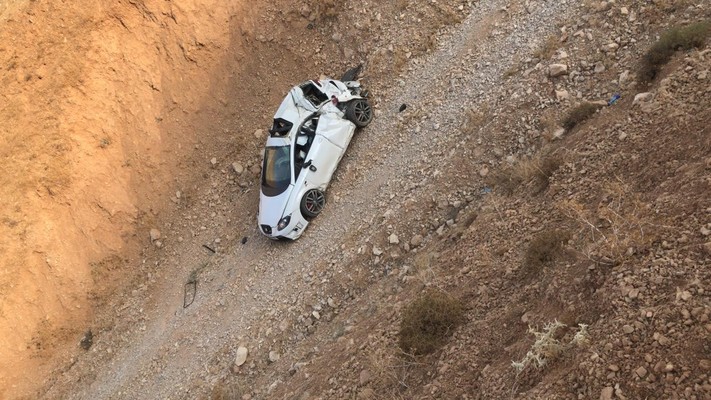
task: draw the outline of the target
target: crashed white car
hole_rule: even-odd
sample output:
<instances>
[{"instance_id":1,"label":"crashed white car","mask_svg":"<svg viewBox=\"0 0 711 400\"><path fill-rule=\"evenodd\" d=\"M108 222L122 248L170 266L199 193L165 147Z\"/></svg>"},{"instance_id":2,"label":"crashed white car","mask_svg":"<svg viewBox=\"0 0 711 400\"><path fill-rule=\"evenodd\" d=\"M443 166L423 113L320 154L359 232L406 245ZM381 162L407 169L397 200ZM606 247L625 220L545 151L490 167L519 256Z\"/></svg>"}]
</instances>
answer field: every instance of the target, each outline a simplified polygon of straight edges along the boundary
<instances>
[{"instance_id":1,"label":"crashed white car","mask_svg":"<svg viewBox=\"0 0 711 400\"><path fill-rule=\"evenodd\" d=\"M258 221L258 229L271 240L287 239L294 240L300 237L311 220L323 210L326 200L325 191L357 128L367 127L373 117L373 111L359 82L355 80L358 68L350 71L340 80L327 79L311 80L292 88L277 110L266 146L262 171Z\"/></svg>"}]
</instances>

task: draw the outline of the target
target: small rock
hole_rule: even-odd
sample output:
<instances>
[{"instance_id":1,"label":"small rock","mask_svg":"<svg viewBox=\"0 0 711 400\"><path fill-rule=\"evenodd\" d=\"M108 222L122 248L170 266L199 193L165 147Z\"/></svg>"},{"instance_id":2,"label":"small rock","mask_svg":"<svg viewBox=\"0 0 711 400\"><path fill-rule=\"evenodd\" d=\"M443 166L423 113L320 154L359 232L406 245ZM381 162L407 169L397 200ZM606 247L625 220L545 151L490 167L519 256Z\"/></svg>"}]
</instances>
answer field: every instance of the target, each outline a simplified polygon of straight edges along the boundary
<instances>
[{"instance_id":1,"label":"small rock","mask_svg":"<svg viewBox=\"0 0 711 400\"><path fill-rule=\"evenodd\" d=\"M255 138L258 139L262 139L264 134L262 129L257 129L254 133Z\"/></svg>"},{"instance_id":2,"label":"small rock","mask_svg":"<svg viewBox=\"0 0 711 400\"><path fill-rule=\"evenodd\" d=\"M235 162L233 164L232 162L232 167L235 173L240 174L242 174L244 170L244 168L241 163Z\"/></svg>"},{"instance_id":3,"label":"small rock","mask_svg":"<svg viewBox=\"0 0 711 400\"><path fill-rule=\"evenodd\" d=\"M603 72L607 69L606 68L604 64L605 63L600 62L596 63L594 68L594 72L598 74Z\"/></svg>"},{"instance_id":4,"label":"small rock","mask_svg":"<svg viewBox=\"0 0 711 400\"><path fill-rule=\"evenodd\" d=\"M217 164L217 160L214 156L210 161L211 164L214 168Z\"/></svg>"},{"instance_id":5,"label":"small rock","mask_svg":"<svg viewBox=\"0 0 711 400\"><path fill-rule=\"evenodd\" d=\"M280 355L278 352L274 351L270 351L268 357L270 362L273 363L279 360L280 359Z\"/></svg>"},{"instance_id":6,"label":"small rock","mask_svg":"<svg viewBox=\"0 0 711 400\"><path fill-rule=\"evenodd\" d=\"M555 93L556 99L559 101L563 101L568 100L570 99L570 95L568 91L564 89L562 90L556 90Z\"/></svg>"},{"instance_id":7,"label":"small rock","mask_svg":"<svg viewBox=\"0 0 711 400\"><path fill-rule=\"evenodd\" d=\"M489 168L485 166L480 169L479 174L482 177L486 177L489 173Z\"/></svg>"},{"instance_id":8,"label":"small rock","mask_svg":"<svg viewBox=\"0 0 711 400\"><path fill-rule=\"evenodd\" d=\"M359 381L360 385L363 386L370 382L371 378L371 375L369 371L364 369L360 372Z\"/></svg>"},{"instance_id":9,"label":"small rock","mask_svg":"<svg viewBox=\"0 0 711 400\"><path fill-rule=\"evenodd\" d=\"M237 351L235 361L235 366L239 366L243 365L246 361L248 354L248 349L245 347L240 346Z\"/></svg>"},{"instance_id":10,"label":"small rock","mask_svg":"<svg viewBox=\"0 0 711 400\"><path fill-rule=\"evenodd\" d=\"M568 73L568 66L565 64L551 64L549 67L549 76L552 77L556 77L569 74Z\"/></svg>"},{"instance_id":11,"label":"small rock","mask_svg":"<svg viewBox=\"0 0 711 400\"><path fill-rule=\"evenodd\" d=\"M599 399L602 400L611 400L613 395L614 389L615 388L609 386L602 389Z\"/></svg>"},{"instance_id":12,"label":"small rock","mask_svg":"<svg viewBox=\"0 0 711 400\"><path fill-rule=\"evenodd\" d=\"M88 330L83 337L80 342L80 347L85 350L89 350L93 344L93 334L91 330Z\"/></svg>"},{"instance_id":13,"label":"small rock","mask_svg":"<svg viewBox=\"0 0 711 400\"><path fill-rule=\"evenodd\" d=\"M644 378L647 374L648 372L644 366L641 366L635 370L636 375L640 377L640 378Z\"/></svg>"},{"instance_id":14,"label":"small rock","mask_svg":"<svg viewBox=\"0 0 711 400\"><path fill-rule=\"evenodd\" d=\"M422 235L417 234L412 237L410 241L410 245L414 248L420 246L423 242L424 239Z\"/></svg>"},{"instance_id":15,"label":"small rock","mask_svg":"<svg viewBox=\"0 0 711 400\"><path fill-rule=\"evenodd\" d=\"M646 92L635 95L633 102L633 106L641 103L645 103L651 101L653 98L653 93L649 92Z\"/></svg>"},{"instance_id":16,"label":"small rock","mask_svg":"<svg viewBox=\"0 0 711 400\"><path fill-rule=\"evenodd\" d=\"M149 233L151 241L153 242L160 239L161 237L161 233L158 229L154 228L152 228Z\"/></svg>"},{"instance_id":17,"label":"small rock","mask_svg":"<svg viewBox=\"0 0 711 400\"><path fill-rule=\"evenodd\" d=\"M686 301L687 301L693 297L693 296L689 291L685 290L681 292L680 296L681 300Z\"/></svg>"},{"instance_id":18,"label":"small rock","mask_svg":"<svg viewBox=\"0 0 711 400\"><path fill-rule=\"evenodd\" d=\"M634 327L633 327L629 325L623 325L622 329L625 334L630 334L634 332Z\"/></svg>"},{"instance_id":19,"label":"small rock","mask_svg":"<svg viewBox=\"0 0 711 400\"><path fill-rule=\"evenodd\" d=\"M711 230L705 227L702 227L700 230L700 231L703 236L707 236L711 235Z\"/></svg>"},{"instance_id":20,"label":"small rock","mask_svg":"<svg viewBox=\"0 0 711 400\"><path fill-rule=\"evenodd\" d=\"M382 255L383 253L382 249L378 248L379 247L374 246L372 250L373 255L378 256Z\"/></svg>"},{"instance_id":21,"label":"small rock","mask_svg":"<svg viewBox=\"0 0 711 400\"><path fill-rule=\"evenodd\" d=\"M358 393L358 399L365 400L371 399L375 398L375 393L373 389L369 388L365 388Z\"/></svg>"},{"instance_id":22,"label":"small rock","mask_svg":"<svg viewBox=\"0 0 711 400\"><path fill-rule=\"evenodd\" d=\"M395 234L394 233L390 235L388 240L390 244L399 244L399 237Z\"/></svg>"},{"instance_id":23,"label":"small rock","mask_svg":"<svg viewBox=\"0 0 711 400\"><path fill-rule=\"evenodd\" d=\"M608 366L608 369L613 372L618 372L619 370L619 366L615 364L612 364Z\"/></svg>"}]
</instances>

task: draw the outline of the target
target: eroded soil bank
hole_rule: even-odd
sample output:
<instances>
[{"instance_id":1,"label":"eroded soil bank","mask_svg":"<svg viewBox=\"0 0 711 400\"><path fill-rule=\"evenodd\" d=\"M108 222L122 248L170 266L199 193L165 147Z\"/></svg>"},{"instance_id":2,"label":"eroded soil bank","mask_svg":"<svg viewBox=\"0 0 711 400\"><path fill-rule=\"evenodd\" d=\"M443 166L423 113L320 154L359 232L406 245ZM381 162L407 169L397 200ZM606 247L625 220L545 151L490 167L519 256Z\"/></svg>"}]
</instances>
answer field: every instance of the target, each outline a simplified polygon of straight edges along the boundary
<instances>
[{"instance_id":1,"label":"eroded soil bank","mask_svg":"<svg viewBox=\"0 0 711 400\"><path fill-rule=\"evenodd\" d=\"M0 186L0 327L0 398L11 398L24 392L48 371L53 354L83 335L94 306L119 286L121 279L140 265L139 244L148 240L148 235L170 193L174 193L171 173L204 133L217 129L215 115L230 113L234 106L226 94L229 80L235 75L236 58L242 57L242 33L249 31L249 12L239 0L107 1L62 2L42 0L27 2L3 2L0 8ZM237 133L223 135L238 145Z\"/></svg>"}]
</instances>

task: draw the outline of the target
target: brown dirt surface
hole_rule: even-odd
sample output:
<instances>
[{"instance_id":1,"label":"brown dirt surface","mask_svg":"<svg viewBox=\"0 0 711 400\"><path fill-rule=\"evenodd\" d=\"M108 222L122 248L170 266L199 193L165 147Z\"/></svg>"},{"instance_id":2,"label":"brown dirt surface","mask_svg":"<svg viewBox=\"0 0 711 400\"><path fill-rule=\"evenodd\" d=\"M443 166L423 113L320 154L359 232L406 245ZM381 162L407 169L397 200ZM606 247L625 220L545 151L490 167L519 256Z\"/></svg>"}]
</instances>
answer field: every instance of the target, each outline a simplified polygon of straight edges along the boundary
<instances>
[{"instance_id":1,"label":"brown dirt surface","mask_svg":"<svg viewBox=\"0 0 711 400\"><path fill-rule=\"evenodd\" d=\"M702 399L711 397L711 218L711 50L707 41L700 48L678 51L651 84L637 84L635 74L646 51L665 29L711 18L708 3L685 1L597 1L591 2L430 0L348 3L329 0L255 2L200 0L134 0L72 4L51 0L0 2L0 236L0 316L0 398L138 399L494 399L499 398ZM279 101L293 84L323 74L334 76L361 62L376 114L374 122L356 135L329 188L327 208L295 243L271 243L255 230L263 134ZM402 317L420 316L410 306L439 291L456 300L456 323L439 326L436 345L424 355L400 348ZM565 118L582 103L596 107L564 130ZM617 92L623 97L612 105L603 105Z\"/></svg>"}]
</instances>

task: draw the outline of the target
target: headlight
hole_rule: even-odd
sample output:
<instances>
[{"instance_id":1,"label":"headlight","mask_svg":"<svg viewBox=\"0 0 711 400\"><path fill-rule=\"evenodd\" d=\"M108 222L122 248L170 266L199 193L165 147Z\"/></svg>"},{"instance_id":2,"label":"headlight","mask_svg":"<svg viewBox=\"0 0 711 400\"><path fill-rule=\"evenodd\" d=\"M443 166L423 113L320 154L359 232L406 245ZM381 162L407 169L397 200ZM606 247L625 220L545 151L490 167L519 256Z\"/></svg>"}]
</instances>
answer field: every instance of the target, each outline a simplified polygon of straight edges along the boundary
<instances>
[{"instance_id":1,"label":"headlight","mask_svg":"<svg viewBox=\"0 0 711 400\"><path fill-rule=\"evenodd\" d=\"M277 226L277 230L281 231L282 230L286 228L289 224L290 222L291 216L286 216L280 220Z\"/></svg>"}]
</instances>

